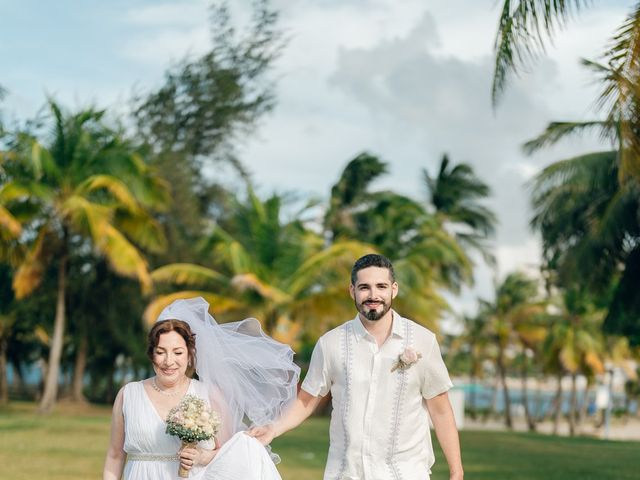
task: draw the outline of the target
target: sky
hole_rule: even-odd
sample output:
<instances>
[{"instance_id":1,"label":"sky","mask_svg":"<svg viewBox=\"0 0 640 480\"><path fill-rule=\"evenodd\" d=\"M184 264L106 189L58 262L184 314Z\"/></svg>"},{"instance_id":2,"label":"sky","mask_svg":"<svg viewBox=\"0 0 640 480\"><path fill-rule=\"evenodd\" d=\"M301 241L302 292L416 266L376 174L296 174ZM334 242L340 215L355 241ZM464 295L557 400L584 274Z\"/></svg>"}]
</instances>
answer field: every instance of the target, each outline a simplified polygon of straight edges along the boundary
<instances>
[{"instance_id":1,"label":"sky","mask_svg":"<svg viewBox=\"0 0 640 480\"><path fill-rule=\"evenodd\" d=\"M610 148L594 136L571 140L527 158L521 151L522 143L540 133L551 120L593 120L598 114L592 107L598 91L589 72L578 63L581 58L599 59L607 42L635 2L618 0L596 1L559 32L547 53L531 70L512 80L497 110L491 109L490 90L493 68L493 44L501 1L489 0L271 0L289 42L274 66L277 103L275 110L261 121L254 135L239 147L239 155L261 192L296 191L325 199L347 162L365 150L388 162L390 173L375 183L375 189L392 189L426 201L422 169L435 173L444 152L455 162L468 162L494 191L488 205L496 211L500 222L494 243L498 266L495 272L478 262L475 287L450 301L455 312L473 312L476 297L491 298L494 282L515 269L535 270L540 258L539 241L528 227L530 212L526 183L542 168L554 161L590 151ZM211 44L208 17L208 1L196 0L94 0L22 1L0 0L0 84L9 91L2 106L5 119L33 117L49 94L71 110L93 104L125 113L132 94L160 86L165 69L183 57L207 51ZM241 26L250 11L250 0L230 0L233 19Z\"/></svg>"}]
</instances>

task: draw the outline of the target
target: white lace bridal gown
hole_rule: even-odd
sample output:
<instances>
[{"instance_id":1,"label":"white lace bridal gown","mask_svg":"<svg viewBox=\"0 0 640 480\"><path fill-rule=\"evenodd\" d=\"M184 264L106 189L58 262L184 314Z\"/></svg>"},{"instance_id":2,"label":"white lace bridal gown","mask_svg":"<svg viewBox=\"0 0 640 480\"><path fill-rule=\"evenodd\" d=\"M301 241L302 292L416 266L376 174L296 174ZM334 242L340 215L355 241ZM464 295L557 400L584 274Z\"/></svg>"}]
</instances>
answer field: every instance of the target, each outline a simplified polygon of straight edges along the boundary
<instances>
[{"instance_id":1,"label":"white lace bridal gown","mask_svg":"<svg viewBox=\"0 0 640 480\"><path fill-rule=\"evenodd\" d=\"M176 453L180 447L180 440L165 433L165 422L158 414L145 391L142 382L133 382L126 385L124 390L123 409L125 424L125 438L124 449L127 453L127 461L124 471L124 480L178 480L178 462ZM230 438L221 448L209 465L191 468L189 480L282 480L267 451L258 441L240 431ZM201 382L192 379L187 393L197 395L209 402L206 389ZM201 445L211 449L211 443Z\"/></svg>"}]
</instances>

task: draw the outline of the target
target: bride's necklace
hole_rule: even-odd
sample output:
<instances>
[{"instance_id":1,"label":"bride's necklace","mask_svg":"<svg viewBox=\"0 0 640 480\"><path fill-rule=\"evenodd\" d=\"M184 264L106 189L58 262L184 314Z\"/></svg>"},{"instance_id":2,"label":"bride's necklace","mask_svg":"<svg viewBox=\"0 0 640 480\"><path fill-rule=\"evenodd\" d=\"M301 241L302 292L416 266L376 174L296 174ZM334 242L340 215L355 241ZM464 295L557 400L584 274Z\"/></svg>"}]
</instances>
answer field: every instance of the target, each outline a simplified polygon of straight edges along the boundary
<instances>
[{"instance_id":1,"label":"bride's necklace","mask_svg":"<svg viewBox=\"0 0 640 480\"><path fill-rule=\"evenodd\" d=\"M165 396L169 396L171 397L180 394L182 385L180 385L179 389L175 391L171 392L166 391L161 389L156 382L156 378L155 376L150 380L152 380L151 384L152 384L153 389Z\"/></svg>"}]
</instances>

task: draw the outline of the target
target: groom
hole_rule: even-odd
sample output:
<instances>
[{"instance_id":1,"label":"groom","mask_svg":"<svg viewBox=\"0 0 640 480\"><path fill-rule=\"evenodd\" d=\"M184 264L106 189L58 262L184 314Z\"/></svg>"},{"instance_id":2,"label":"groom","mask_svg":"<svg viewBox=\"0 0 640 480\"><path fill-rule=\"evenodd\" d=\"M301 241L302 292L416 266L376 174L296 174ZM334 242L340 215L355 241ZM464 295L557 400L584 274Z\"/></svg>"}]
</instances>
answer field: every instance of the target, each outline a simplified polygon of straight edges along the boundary
<instances>
[{"instance_id":1,"label":"groom","mask_svg":"<svg viewBox=\"0 0 640 480\"><path fill-rule=\"evenodd\" d=\"M416 323L402 317L391 308L398 289L392 264L385 256L370 254L357 259L352 269L350 292L359 313L356 317L322 336L314 348L308 372L295 403L285 415L272 425L253 428L249 433L266 445L274 438L297 426L310 416L324 396L331 392L333 409L330 430L330 447L323 480L427 480L434 461L428 418L429 414L449 466L451 480L463 480L463 473L458 435L447 392L452 386L434 334Z\"/></svg>"}]
</instances>

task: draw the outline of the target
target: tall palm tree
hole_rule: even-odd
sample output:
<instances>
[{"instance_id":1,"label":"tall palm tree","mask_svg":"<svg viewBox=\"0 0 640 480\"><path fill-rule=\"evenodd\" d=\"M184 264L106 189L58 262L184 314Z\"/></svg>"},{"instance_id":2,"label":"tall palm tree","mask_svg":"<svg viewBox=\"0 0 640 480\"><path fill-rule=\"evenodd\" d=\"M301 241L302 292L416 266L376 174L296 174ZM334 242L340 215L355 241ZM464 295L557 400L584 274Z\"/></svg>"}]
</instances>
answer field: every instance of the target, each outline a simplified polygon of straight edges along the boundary
<instances>
[{"instance_id":1,"label":"tall palm tree","mask_svg":"<svg viewBox=\"0 0 640 480\"><path fill-rule=\"evenodd\" d=\"M537 282L518 272L508 275L502 283L497 287L495 300L491 303L483 302L480 307L489 317L488 332L496 347L496 367L502 387L505 419L505 424L509 429L513 428L513 422L511 414L511 400L507 380L507 371L508 367L507 354L514 347L517 331L521 339L527 338L531 343L540 336L540 332L532 326L532 322L536 315L540 314L540 305L537 299Z\"/></svg>"},{"instance_id":2,"label":"tall palm tree","mask_svg":"<svg viewBox=\"0 0 640 480\"><path fill-rule=\"evenodd\" d=\"M471 166L465 163L452 164L447 155L443 156L436 176L431 176L427 170L423 169L423 177L428 191L430 204L435 210L442 221L453 226L457 239L464 248L476 250L492 265L495 261L485 242L489 238L495 235L495 227L498 221L495 213L479 202L488 198L491 192L489 186L477 177Z\"/></svg>"},{"instance_id":3,"label":"tall palm tree","mask_svg":"<svg viewBox=\"0 0 640 480\"><path fill-rule=\"evenodd\" d=\"M588 127L604 124L610 127L615 125L619 136L620 174L623 179L630 176L640 179L640 145L638 117L640 110L640 101L638 97L638 86L640 79L640 2L629 2L632 10L621 26L616 30L607 46L601 63L585 60L584 64L591 68L600 79L602 87L597 106L607 117L601 122L589 122ZM492 92L492 99L495 106L506 86L508 74L526 67L544 51L547 43L559 28L563 27L574 14L592 3L587 0L567 0L563 1L547 0L504 0L495 43L496 56Z\"/></svg>"},{"instance_id":4,"label":"tall palm tree","mask_svg":"<svg viewBox=\"0 0 640 480\"><path fill-rule=\"evenodd\" d=\"M481 310L474 316L464 316L462 319L464 327L463 332L454 339L452 343L452 349L463 353L468 359L469 368L468 373L471 386L469 401L470 416L475 420L477 416L477 404L476 397L478 381L484 377L484 362L490 359L489 348L492 342L487 334L489 318L486 311Z\"/></svg>"},{"instance_id":5,"label":"tall palm tree","mask_svg":"<svg viewBox=\"0 0 640 480\"><path fill-rule=\"evenodd\" d=\"M67 277L71 255L74 249L93 249L108 259L112 268L120 274L137 278L145 290L150 288L151 280L141 248L158 251L164 247L164 237L149 211L166 203L165 186L136 153L132 145L122 139L119 133L105 126L103 120L104 112L91 109L83 110L75 114L67 114L53 100L48 103L52 128L42 143L34 134L19 132L14 137L15 158L10 166L12 170L9 180L0 189L0 204L23 219L23 237L27 250L14 276L13 287L17 299L30 295L39 285L48 266L57 269L57 304L44 392L40 404L40 411L48 412L54 404L57 396L59 368L65 330Z\"/></svg>"},{"instance_id":6,"label":"tall palm tree","mask_svg":"<svg viewBox=\"0 0 640 480\"><path fill-rule=\"evenodd\" d=\"M552 324L546 339L545 351L547 356L547 361L555 371L569 374L571 378L571 388L568 419L570 435L572 436L576 433L578 411L576 382L578 374L582 374L589 379L594 375L604 373L604 363L603 340L600 330L603 315L602 311L598 311L589 300L586 293L582 290L571 288L564 292L562 303L559 307L559 313L551 316ZM557 409L554 431L557 430L557 421L559 412L561 408L560 398ZM561 383L561 374L557 379Z\"/></svg>"}]
</instances>

